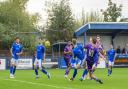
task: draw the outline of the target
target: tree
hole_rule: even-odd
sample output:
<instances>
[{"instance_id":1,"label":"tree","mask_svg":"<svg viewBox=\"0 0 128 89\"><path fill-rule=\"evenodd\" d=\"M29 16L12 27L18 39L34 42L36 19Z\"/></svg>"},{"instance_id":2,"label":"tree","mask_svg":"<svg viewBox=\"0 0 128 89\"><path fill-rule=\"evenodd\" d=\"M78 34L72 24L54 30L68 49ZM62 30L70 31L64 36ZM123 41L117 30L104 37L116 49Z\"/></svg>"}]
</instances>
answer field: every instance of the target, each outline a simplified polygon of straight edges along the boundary
<instances>
[{"instance_id":1,"label":"tree","mask_svg":"<svg viewBox=\"0 0 128 89\"><path fill-rule=\"evenodd\" d=\"M86 13L86 18L85 16L86 20L85 21L86 23L91 22L103 22L103 18L101 14L97 11L91 11L90 13Z\"/></svg>"},{"instance_id":2,"label":"tree","mask_svg":"<svg viewBox=\"0 0 128 89\"><path fill-rule=\"evenodd\" d=\"M22 39L24 47L27 49L31 49L31 46L34 44L36 36L35 34L24 34L24 32L30 33L29 32L37 31L36 24L38 20L39 16L37 14L31 15L29 15L26 11L26 3L29 1L27 0L5 0L7 1L0 2L0 34L3 34L1 35L0 36L0 40L2 40L2 42L8 42L5 44L8 49L10 45L14 39L14 38L18 36L19 37Z\"/></svg>"},{"instance_id":3,"label":"tree","mask_svg":"<svg viewBox=\"0 0 128 89\"><path fill-rule=\"evenodd\" d=\"M76 26L75 24L76 29L77 29L83 25L89 22L103 22L103 16L99 13L101 12L96 11L86 12L86 14L83 8L82 11L81 18L80 19L76 19Z\"/></svg>"},{"instance_id":4,"label":"tree","mask_svg":"<svg viewBox=\"0 0 128 89\"><path fill-rule=\"evenodd\" d=\"M110 0L109 0L108 7L107 9L103 11L104 10L100 10L103 12L104 17L104 21L107 22L117 22L117 19L121 16L122 6L123 5L116 6L118 5L114 3Z\"/></svg>"},{"instance_id":5,"label":"tree","mask_svg":"<svg viewBox=\"0 0 128 89\"><path fill-rule=\"evenodd\" d=\"M57 2L48 2L51 4L47 4L47 7L49 7L49 9L47 9L48 13L48 18L46 34L48 40L53 43L53 42L62 40L65 41L70 40L73 36L74 25L74 21L71 9L69 4L69 0L61 0Z\"/></svg>"}]
</instances>

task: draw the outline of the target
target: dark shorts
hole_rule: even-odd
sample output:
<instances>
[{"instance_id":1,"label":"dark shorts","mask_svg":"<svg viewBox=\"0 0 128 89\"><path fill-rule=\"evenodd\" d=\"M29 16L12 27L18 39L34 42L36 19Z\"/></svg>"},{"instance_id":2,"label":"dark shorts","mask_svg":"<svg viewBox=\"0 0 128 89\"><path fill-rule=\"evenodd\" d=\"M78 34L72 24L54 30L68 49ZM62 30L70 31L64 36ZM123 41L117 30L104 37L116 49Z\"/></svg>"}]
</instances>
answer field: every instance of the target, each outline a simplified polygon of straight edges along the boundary
<instances>
[{"instance_id":1,"label":"dark shorts","mask_svg":"<svg viewBox=\"0 0 128 89\"><path fill-rule=\"evenodd\" d=\"M87 69L92 72L92 67L94 63L95 62L92 62L88 60L86 60L87 62Z\"/></svg>"},{"instance_id":2,"label":"dark shorts","mask_svg":"<svg viewBox=\"0 0 128 89\"><path fill-rule=\"evenodd\" d=\"M64 58L67 68L68 67L72 66L71 65L71 59L67 58Z\"/></svg>"}]
</instances>

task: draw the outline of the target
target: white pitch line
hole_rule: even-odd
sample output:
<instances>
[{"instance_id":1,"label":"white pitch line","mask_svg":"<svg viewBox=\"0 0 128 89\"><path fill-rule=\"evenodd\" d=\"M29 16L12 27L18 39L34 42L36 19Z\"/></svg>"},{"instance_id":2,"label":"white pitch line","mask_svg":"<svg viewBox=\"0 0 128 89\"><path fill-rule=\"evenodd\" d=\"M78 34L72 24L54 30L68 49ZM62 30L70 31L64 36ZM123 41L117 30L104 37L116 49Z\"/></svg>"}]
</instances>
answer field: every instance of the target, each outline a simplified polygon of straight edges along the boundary
<instances>
[{"instance_id":1,"label":"white pitch line","mask_svg":"<svg viewBox=\"0 0 128 89\"><path fill-rule=\"evenodd\" d=\"M52 85L39 83L30 82L26 81L18 80L5 79L3 80L6 80L18 82L30 84L35 85L40 85L44 86L51 87L59 89L72 89L74 88L64 87L60 87Z\"/></svg>"}]
</instances>

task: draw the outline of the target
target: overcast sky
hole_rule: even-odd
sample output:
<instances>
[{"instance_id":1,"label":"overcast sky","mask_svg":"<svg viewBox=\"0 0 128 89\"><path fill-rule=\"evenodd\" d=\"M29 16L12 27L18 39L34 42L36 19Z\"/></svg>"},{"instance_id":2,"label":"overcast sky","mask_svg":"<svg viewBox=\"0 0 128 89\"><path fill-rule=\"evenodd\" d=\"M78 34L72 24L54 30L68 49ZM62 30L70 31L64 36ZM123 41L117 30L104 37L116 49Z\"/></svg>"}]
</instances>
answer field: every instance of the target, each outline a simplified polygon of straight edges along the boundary
<instances>
[{"instance_id":1,"label":"overcast sky","mask_svg":"<svg viewBox=\"0 0 128 89\"><path fill-rule=\"evenodd\" d=\"M81 15L82 8L86 11L84 12L96 11L100 11L102 9L108 8L107 7L108 0L70 0L71 6L74 16L78 18L82 16ZM39 13L42 17L42 21L45 22L47 18L47 14L44 10L45 6L44 3L45 5L45 1L50 1L48 0L29 0L28 4L27 5L27 11L29 11L29 13ZM111 1L118 4L118 5L122 4L123 5L122 12L122 17L128 17L128 0L113 0Z\"/></svg>"},{"instance_id":2,"label":"overcast sky","mask_svg":"<svg viewBox=\"0 0 128 89\"><path fill-rule=\"evenodd\" d=\"M84 12L97 11L101 11L99 10L107 8L108 0L70 0L71 6L74 16L78 18L81 17L82 8L86 11ZM47 18L47 14L45 10L43 9L46 8L45 5L45 1L53 1L51 0L29 0L29 2L27 4L27 11L31 14L35 13L39 13L41 15L43 23L44 22L45 22ZM122 17L124 17L128 18L128 0L113 0L111 1L118 4L118 5L122 4L123 5L122 12ZM0 1L4 1L2 0L0 0Z\"/></svg>"}]
</instances>

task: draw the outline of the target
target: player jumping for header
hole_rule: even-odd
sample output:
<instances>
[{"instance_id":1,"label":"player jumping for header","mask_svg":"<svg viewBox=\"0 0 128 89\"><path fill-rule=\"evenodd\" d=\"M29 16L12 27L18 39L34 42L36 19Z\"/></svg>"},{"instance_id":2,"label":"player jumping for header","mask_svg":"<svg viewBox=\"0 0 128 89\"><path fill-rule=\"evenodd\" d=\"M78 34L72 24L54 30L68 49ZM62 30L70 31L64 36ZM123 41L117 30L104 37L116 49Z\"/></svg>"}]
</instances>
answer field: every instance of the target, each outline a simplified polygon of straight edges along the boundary
<instances>
[{"instance_id":1,"label":"player jumping for header","mask_svg":"<svg viewBox=\"0 0 128 89\"><path fill-rule=\"evenodd\" d=\"M85 46L85 49L87 49L87 58L86 59L87 63L87 67L89 74L90 78L93 79L101 84L103 84L103 82L94 75L93 70L94 69L92 69L95 62L96 59L97 61L99 53L99 49L97 47L97 40L93 38L92 40L92 44L89 44Z\"/></svg>"},{"instance_id":2,"label":"player jumping for header","mask_svg":"<svg viewBox=\"0 0 128 89\"><path fill-rule=\"evenodd\" d=\"M42 43L42 41L43 40L39 39L39 42L37 46L36 47L36 52L35 57L34 66L35 70L36 78L39 78L38 71L39 68L43 73L47 75L50 80L51 78L50 73L47 72L42 65L42 62L45 62L45 47Z\"/></svg>"},{"instance_id":3,"label":"player jumping for header","mask_svg":"<svg viewBox=\"0 0 128 89\"><path fill-rule=\"evenodd\" d=\"M83 44L76 44L76 39L73 39L74 48L73 49L73 58L74 60L78 60L78 64L76 65L75 66L73 75L70 80L72 80L72 82L75 78L77 74L77 70L83 65L85 57L84 48L82 45Z\"/></svg>"}]
</instances>

